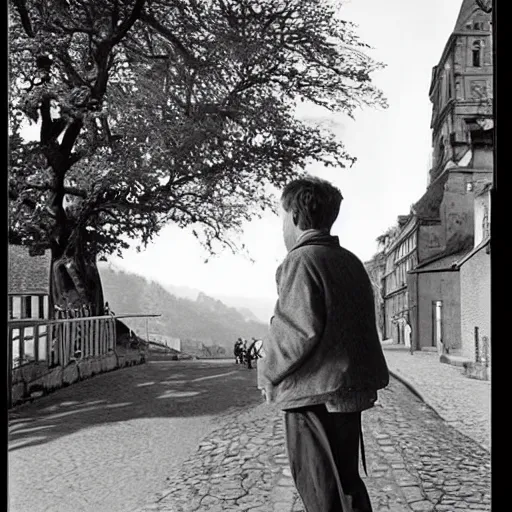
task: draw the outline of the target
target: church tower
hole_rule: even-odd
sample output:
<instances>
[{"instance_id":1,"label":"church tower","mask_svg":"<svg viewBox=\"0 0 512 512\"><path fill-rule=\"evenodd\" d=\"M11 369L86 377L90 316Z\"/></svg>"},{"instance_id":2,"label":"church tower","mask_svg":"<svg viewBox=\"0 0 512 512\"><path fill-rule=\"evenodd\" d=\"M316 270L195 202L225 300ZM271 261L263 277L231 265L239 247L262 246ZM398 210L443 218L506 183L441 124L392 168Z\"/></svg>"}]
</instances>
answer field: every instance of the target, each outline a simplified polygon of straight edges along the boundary
<instances>
[{"instance_id":1,"label":"church tower","mask_svg":"<svg viewBox=\"0 0 512 512\"><path fill-rule=\"evenodd\" d=\"M429 94L433 107L431 124L432 134L432 167L429 172L429 184L448 168L465 167L477 170L492 172L493 162L493 112L492 108L493 62L492 37L492 16L481 9L475 0L464 0L453 31L446 45L438 65L433 68L431 84Z\"/></svg>"}]
</instances>

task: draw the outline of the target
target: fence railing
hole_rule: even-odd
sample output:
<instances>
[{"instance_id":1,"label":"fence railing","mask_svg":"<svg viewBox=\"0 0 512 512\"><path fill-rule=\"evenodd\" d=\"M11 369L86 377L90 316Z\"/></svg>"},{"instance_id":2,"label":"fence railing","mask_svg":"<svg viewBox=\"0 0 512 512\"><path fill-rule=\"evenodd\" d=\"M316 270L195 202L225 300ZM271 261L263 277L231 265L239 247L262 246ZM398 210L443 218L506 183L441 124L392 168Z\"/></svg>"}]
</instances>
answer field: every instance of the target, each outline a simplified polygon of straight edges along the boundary
<instances>
[{"instance_id":1,"label":"fence railing","mask_svg":"<svg viewBox=\"0 0 512 512\"><path fill-rule=\"evenodd\" d=\"M158 314L147 314L115 315L111 314L103 316L81 316L73 318L62 318L53 320L45 319L14 319L8 321L8 403L11 404L11 394L14 370L23 366L38 363L46 366L50 369L58 366L65 367L71 362L92 357L104 355L115 351L116 343L116 319L127 318L148 318L162 316Z\"/></svg>"},{"instance_id":2,"label":"fence railing","mask_svg":"<svg viewBox=\"0 0 512 512\"><path fill-rule=\"evenodd\" d=\"M96 316L53 320L37 319L30 319L12 320L8 322L8 342L12 369L34 362L46 362L49 367L60 366L66 366L71 360L106 354L114 349L116 340L115 317L111 316Z\"/></svg>"}]
</instances>

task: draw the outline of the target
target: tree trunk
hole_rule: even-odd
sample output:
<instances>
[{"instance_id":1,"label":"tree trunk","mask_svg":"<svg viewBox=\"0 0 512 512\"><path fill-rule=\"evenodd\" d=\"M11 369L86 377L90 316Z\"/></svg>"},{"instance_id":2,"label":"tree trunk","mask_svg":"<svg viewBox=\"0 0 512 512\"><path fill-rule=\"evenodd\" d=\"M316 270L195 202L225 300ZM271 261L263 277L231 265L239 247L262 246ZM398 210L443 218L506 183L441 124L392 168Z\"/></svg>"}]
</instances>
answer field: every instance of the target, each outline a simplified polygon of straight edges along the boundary
<instances>
[{"instance_id":1,"label":"tree trunk","mask_svg":"<svg viewBox=\"0 0 512 512\"><path fill-rule=\"evenodd\" d=\"M52 251L52 258L50 278L50 316L55 317L57 310L81 310L87 308L89 316L99 316L104 314L104 298L101 280L95 259L85 257L80 251L74 251L70 257L69 252L60 255L58 251Z\"/></svg>"}]
</instances>

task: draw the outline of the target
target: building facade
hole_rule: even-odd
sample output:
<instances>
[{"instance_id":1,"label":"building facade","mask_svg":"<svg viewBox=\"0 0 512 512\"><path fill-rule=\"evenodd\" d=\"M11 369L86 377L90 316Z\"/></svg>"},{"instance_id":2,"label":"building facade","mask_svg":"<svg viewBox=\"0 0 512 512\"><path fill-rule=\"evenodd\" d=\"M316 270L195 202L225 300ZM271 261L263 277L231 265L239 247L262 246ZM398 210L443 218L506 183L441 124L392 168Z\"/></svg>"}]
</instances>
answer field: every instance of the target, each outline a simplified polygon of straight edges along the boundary
<instances>
[{"instance_id":1,"label":"building facade","mask_svg":"<svg viewBox=\"0 0 512 512\"><path fill-rule=\"evenodd\" d=\"M490 231L491 184L489 183L477 191L475 199L475 233L474 248L457 264L460 271L461 308L461 354L470 361L486 364L490 369L491 353L491 274L490 248L491 230Z\"/></svg>"},{"instance_id":2,"label":"building facade","mask_svg":"<svg viewBox=\"0 0 512 512\"><path fill-rule=\"evenodd\" d=\"M447 43L438 64L433 69L429 94L432 105L432 166L429 172L428 186L424 194L412 207L409 215L400 217L394 239L385 252L386 262L383 290L385 337L397 343L405 343L407 329L411 331L412 349L429 349L453 353L461 350L461 280L458 264L474 247L475 237L475 210L475 192L493 180L493 146L494 128L492 114L492 56L491 17L480 9L474 0L464 0L454 30Z\"/></svg>"},{"instance_id":3,"label":"building facade","mask_svg":"<svg viewBox=\"0 0 512 512\"><path fill-rule=\"evenodd\" d=\"M371 260L364 263L368 275L372 284L375 304L375 312L378 330L381 341L385 339L384 318L385 318L384 314L383 281L385 270L385 264L386 258L383 251L379 251Z\"/></svg>"},{"instance_id":4,"label":"building facade","mask_svg":"<svg viewBox=\"0 0 512 512\"><path fill-rule=\"evenodd\" d=\"M12 319L48 318L49 277L51 260L49 252L41 256L30 256L27 247L9 245L8 250L8 319Z\"/></svg>"},{"instance_id":5,"label":"building facade","mask_svg":"<svg viewBox=\"0 0 512 512\"><path fill-rule=\"evenodd\" d=\"M417 265L418 257L417 218L413 215L399 217L398 222L399 231L385 252L385 266L383 280L384 324L384 339L392 339L395 343L406 345L408 325L410 326L409 311L409 294L407 286L407 273Z\"/></svg>"},{"instance_id":6,"label":"building facade","mask_svg":"<svg viewBox=\"0 0 512 512\"><path fill-rule=\"evenodd\" d=\"M482 11L474 0L464 0L453 32L448 40L438 64L433 69L429 95L433 106L431 126L432 132L432 168L429 173L430 182L434 181L442 172L456 163L465 168L472 160L474 169L482 166L479 157L473 154L472 149L474 145L492 146L493 128L492 107L493 63L491 15Z\"/></svg>"}]
</instances>

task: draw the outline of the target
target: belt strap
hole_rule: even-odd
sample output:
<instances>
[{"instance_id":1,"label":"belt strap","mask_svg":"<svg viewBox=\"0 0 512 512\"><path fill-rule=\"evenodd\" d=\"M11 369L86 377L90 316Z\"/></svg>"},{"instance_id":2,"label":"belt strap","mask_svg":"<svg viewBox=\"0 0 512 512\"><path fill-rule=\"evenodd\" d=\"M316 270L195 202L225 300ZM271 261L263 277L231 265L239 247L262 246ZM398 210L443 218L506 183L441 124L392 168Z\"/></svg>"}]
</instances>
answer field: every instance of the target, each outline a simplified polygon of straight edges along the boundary
<instances>
[{"instance_id":1,"label":"belt strap","mask_svg":"<svg viewBox=\"0 0 512 512\"><path fill-rule=\"evenodd\" d=\"M361 457L362 463L365 473L366 476L368 476L366 462L364 444L363 438L362 425L360 421L360 439Z\"/></svg>"}]
</instances>

